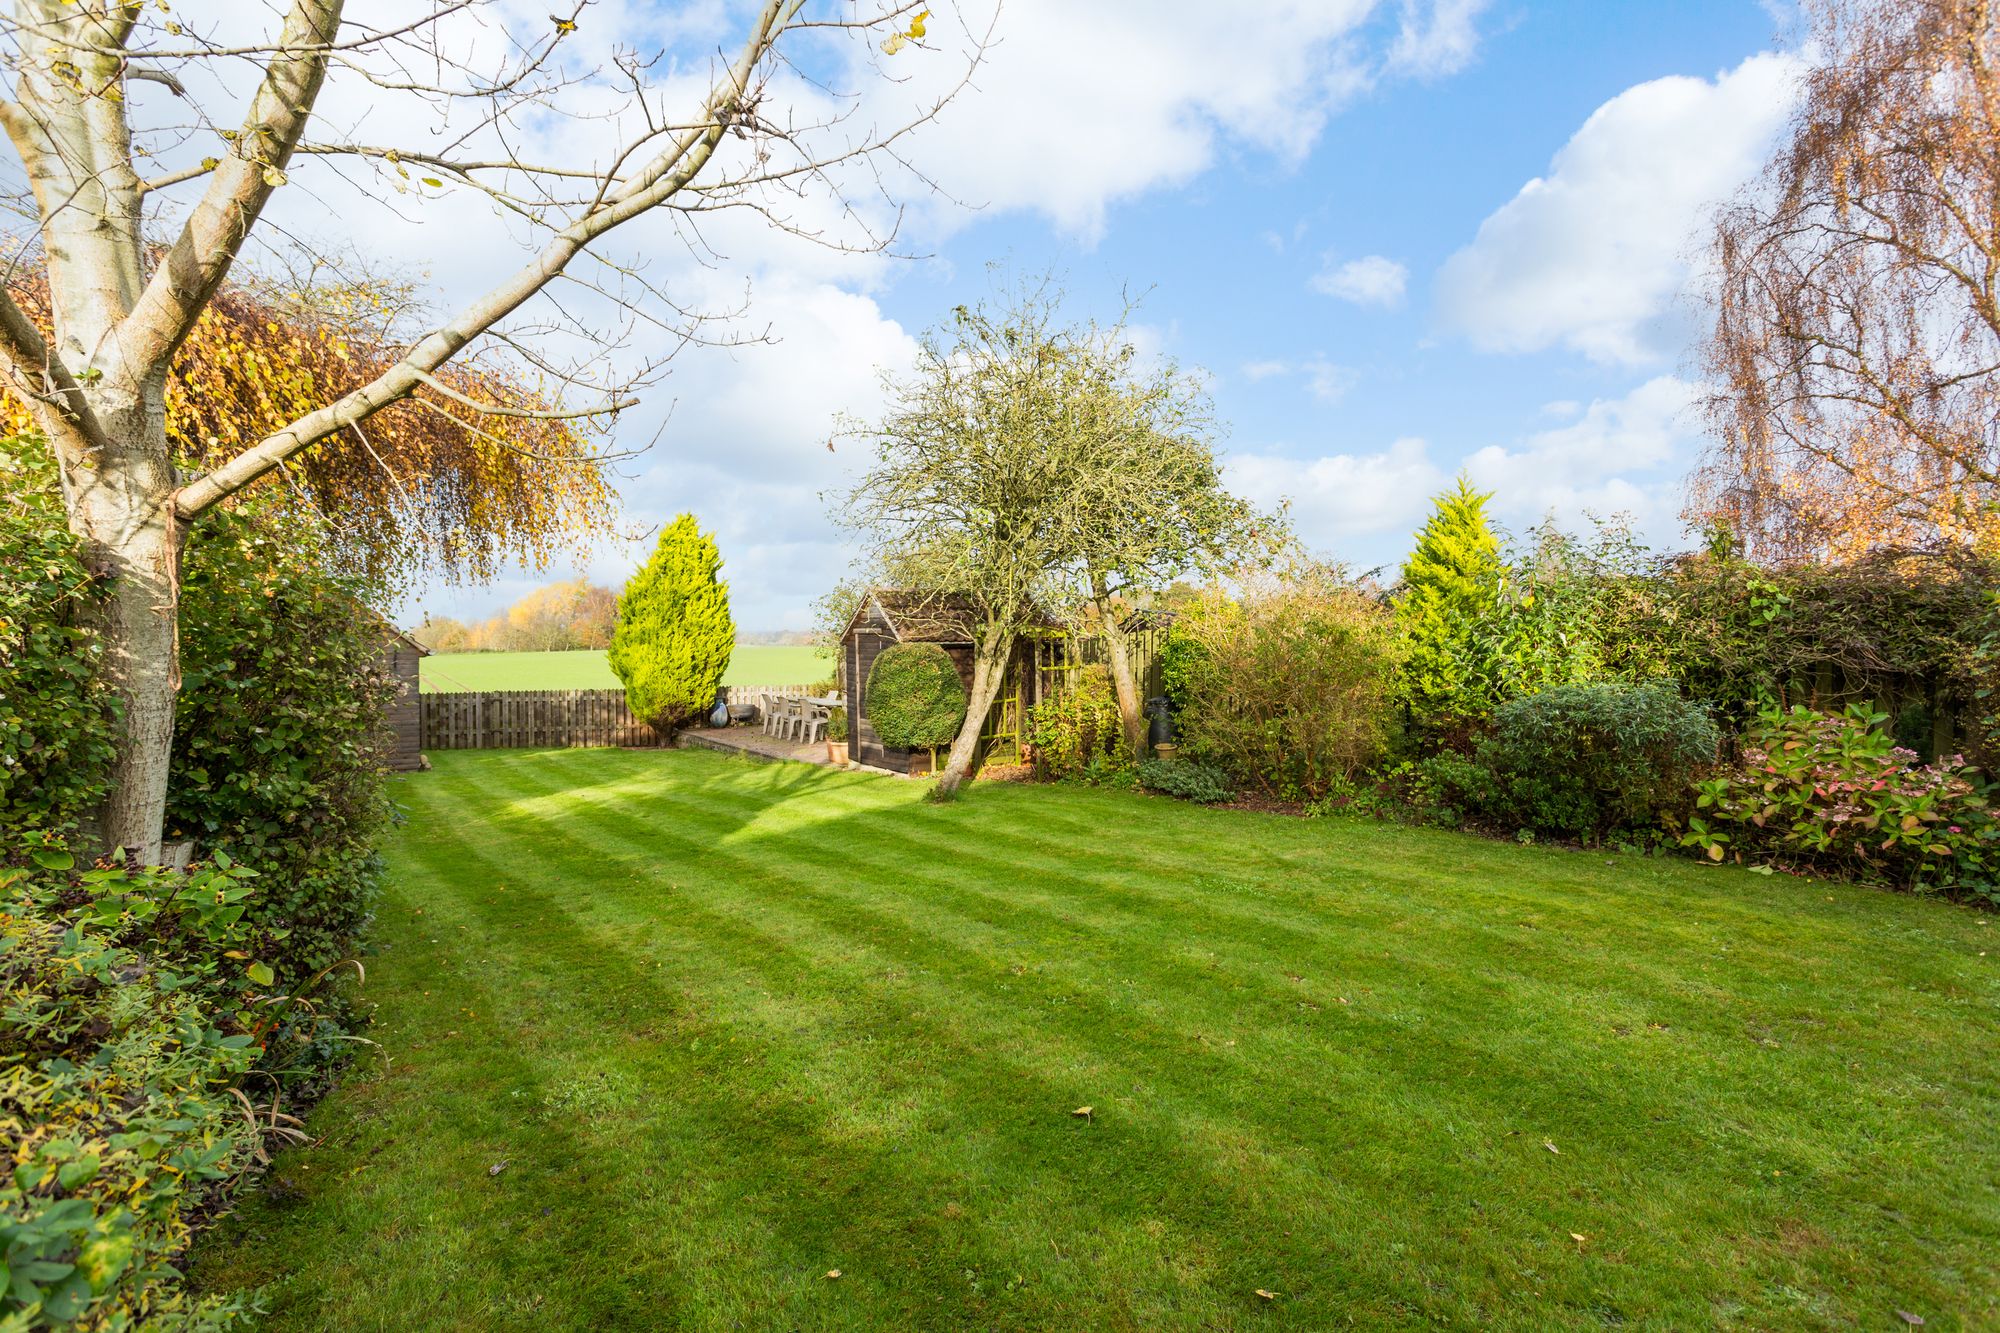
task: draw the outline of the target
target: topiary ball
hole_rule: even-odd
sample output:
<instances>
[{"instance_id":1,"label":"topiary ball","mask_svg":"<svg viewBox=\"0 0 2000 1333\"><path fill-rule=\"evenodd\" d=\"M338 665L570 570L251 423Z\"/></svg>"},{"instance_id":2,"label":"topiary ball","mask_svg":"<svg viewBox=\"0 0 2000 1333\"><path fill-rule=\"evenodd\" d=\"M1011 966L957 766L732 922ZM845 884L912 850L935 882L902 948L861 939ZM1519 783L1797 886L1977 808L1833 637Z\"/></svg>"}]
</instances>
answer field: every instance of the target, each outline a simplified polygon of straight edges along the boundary
<instances>
[{"instance_id":1,"label":"topiary ball","mask_svg":"<svg viewBox=\"0 0 2000 1333\"><path fill-rule=\"evenodd\" d=\"M967 697L956 665L944 649L933 643L893 644L878 656L869 673L866 690L867 716L884 745L905 748L929 748L947 744L957 736L967 711Z\"/></svg>"}]
</instances>

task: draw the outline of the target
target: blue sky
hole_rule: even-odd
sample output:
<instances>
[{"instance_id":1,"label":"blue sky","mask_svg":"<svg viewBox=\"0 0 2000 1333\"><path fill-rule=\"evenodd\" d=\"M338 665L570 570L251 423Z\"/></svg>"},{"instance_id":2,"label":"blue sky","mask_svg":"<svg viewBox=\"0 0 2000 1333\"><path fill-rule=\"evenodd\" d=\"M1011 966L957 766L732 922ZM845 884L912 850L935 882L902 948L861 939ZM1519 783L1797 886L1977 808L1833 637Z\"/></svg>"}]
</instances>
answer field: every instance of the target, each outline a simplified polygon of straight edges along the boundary
<instances>
[{"instance_id":1,"label":"blue sky","mask_svg":"<svg viewBox=\"0 0 2000 1333\"><path fill-rule=\"evenodd\" d=\"M1013 0L1000 14L1004 60L908 152L978 210L922 199L904 235L926 259L849 259L748 235L701 283L749 282L755 323L776 335L776 346L688 353L648 411L674 410L664 438L624 485L635 534L686 507L718 532L744 628L797 627L847 557L816 498L855 462L824 450L836 411L868 412L875 366L906 359L910 335L991 288L988 263L1063 275L1077 314L1115 315L1122 289L1148 290L1137 319L1143 344L1210 373L1235 483L1262 502L1291 497L1301 531L1316 548L1362 567L1396 561L1435 488L1462 466L1498 493L1502 519L1522 529L1544 514L1627 509L1658 543L1677 540L1680 478L1700 448L1686 349L1695 323L1683 289L1702 213L1747 178L1785 117L1797 60L1780 48L1773 11L1749 0L1704 3L1296 0L1259 9L1247 34L1201 27L1214 7ZM485 615L564 567L479 588L420 588L402 614ZM615 586L646 543L607 543L575 568ZM1068 97L1071 68L1100 43L1105 87ZM440 254L440 290L471 280Z\"/></svg>"}]
</instances>

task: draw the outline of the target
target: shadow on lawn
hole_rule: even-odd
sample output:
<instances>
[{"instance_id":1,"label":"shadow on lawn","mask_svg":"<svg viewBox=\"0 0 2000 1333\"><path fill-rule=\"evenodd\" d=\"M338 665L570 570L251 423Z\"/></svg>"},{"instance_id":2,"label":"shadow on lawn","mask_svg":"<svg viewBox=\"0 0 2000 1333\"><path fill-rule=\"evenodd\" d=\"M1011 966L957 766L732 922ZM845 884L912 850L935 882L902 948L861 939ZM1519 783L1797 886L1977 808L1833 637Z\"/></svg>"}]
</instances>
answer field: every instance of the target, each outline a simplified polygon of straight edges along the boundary
<instances>
[{"instance_id":1,"label":"shadow on lawn","mask_svg":"<svg viewBox=\"0 0 2000 1333\"><path fill-rule=\"evenodd\" d=\"M1492 980L1461 975L1450 955L1360 945L1399 926L1398 866L1350 887L1335 918L1303 888L1268 887L1243 905L1189 887L1187 874L1291 874L1291 848L1224 846L1228 859L1203 868L1147 841L1151 824L1188 811L1131 807L1124 849L1074 841L1091 823L1046 815L1027 833L979 799L938 810L892 780L713 757L699 783L663 782L652 755L578 761L560 751L447 767L423 781L485 798L486 828L414 828L402 841L444 909L470 925L439 971L477 988L476 1011L506 1019L472 1050L426 1057L430 1080L350 1089L358 1114L339 1153L384 1174L422 1170L430 1122L471 1123L489 1156L522 1152L511 1093L548 1101L551 1058L601 1046L660 1099L604 1118L538 1121L531 1160L486 1180L468 1147L455 1167L473 1181L402 1199L403 1215L353 1217L353 1244L408 1232L418 1205L504 1260L499 1278L547 1290L540 1327L729 1322L869 1327L1145 1327L1247 1318L1258 1286L1287 1294L1263 1313L1282 1322L1521 1316L1519 1269L1534 1267L1539 1316L1646 1318L1674 1291L1687 1318L1709 1310L1682 1282L1715 1284L1714 1254L1690 1257L1672 1232L1637 1240L1630 1265L1596 1265L1550 1239L1553 1213L1617 1215L1626 1191L1638 1233L1658 1195L1703 1194L1665 1208L1678 1233L1744 1236L1734 1295L1834 1276L1750 1238L1777 1233L1783 1201L1698 1179L1690 1166L1616 1163L1616 1152L1708 1151L1702 1170L1726 1175L1774 1146L1749 1140L1702 1143L1713 1115L1752 1115L1741 1093L1663 1102L1661 1090L1551 1063L1530 1035L1498 1023L1445 1032L1431 1019L1497 1004ZM1287 963L1378 991L1381 1012L1310 1011ZM341 1285L380 1308L384 1274L319 1270L286 1298L299 1314ZM1522 975L1562 977L1565 943L1507 940ZM1560 1124L1575 1167L1561 1173L1509 1127ZM240 1225L282 1234L316 1215L263 1202ZM854 885L855 857L899 867L897 891ZM1609 1036L1568 1047L1577 1061L1621 1058ZM1547 1173L1518 1181L1524 1153Z\"/></svg>"}]
</instances>

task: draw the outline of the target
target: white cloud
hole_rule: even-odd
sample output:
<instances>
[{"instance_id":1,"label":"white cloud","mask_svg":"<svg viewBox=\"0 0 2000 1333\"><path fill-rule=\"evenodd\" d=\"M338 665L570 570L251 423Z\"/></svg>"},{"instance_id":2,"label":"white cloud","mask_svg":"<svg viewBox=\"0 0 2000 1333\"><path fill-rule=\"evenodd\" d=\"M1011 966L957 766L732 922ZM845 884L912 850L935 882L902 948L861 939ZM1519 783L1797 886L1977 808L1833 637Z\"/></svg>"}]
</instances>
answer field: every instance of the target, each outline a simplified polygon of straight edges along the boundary
<instances>
[{"instance_id":1,"label":"white cloud","mask_svg":"<svg viewBox=\"0 0 2000 1333\"><path fill-rule=\"evenodd\" d=\"M549 571L548 579L582 573L617 588L646 553L658 525L685 509L715 532L723 555L737 623L747 629L791 627L811 599L833 583L849 562L820 493L838 491L866 459L862 446L847 440L826 448L836 420L843 412L867 416L879 408L879 370L903 370L915 359L915 340L870 298L826 284L772 277L759 285L756 310L775 342L732 349L696 347L677 359L669 379L621 422L620 442L630 447L647 441L663 419L667 426L651 450L626 465L624 524L637 540L608 543L578 566ZM483 590L436 587L419 591L401 613L414 621L425 610L462 617L491 614L542 578L523 574Z\"/></svg>"},{"instance_id":2,"label":"white cloud","mask_svg":"<svg viewBox=\"0 0 2000 1333\"><path fill-rule=\"evenodd\" d=\"M1302 377L1307 391L1322 402L1331 403L1339 401L1360 381L1360 373L1351 367L1336 363L1322 356L1315 356L1298 363L1281 360L1258 360L1245 363L1240 368L1244 377L1253 383L1275 378L1297 375Z\"/></svg>"},{"instance_id":3,"label":"white cloud","mask_svg":"<svg viewBox=\"0 0 2000 1333\"><path fill-rule=\"evenodd\" d=\"M1359 380L1359 371L1334 363L1323 358L1315 358L1306 362L1301 368L1307 378L1307 387L1314 397L1326 403L1338 402Z\"/></svg>"},{"instance_id":4,"label":"white cloud","mask_svg":"<svg viewBox=\"0 0 2000 1333\"><path fill-rule=\"evenodd\" d=\"M1551 514L1573 528L1590 515L1630 514L1639 532L1658 545L1678 538L1681 479L1700 442L1689 412L1696 386L1671 376L1659 376L1618 397L1590 402L1571 423L1530 434L1513 445L1480 448L1455 464L1435 458L1423 438L1403 437L1379 452L1300 457L1276 453L1235 454L1226 461L1230 483L1248 498L1265 507L1289 499L1297 530L1309 546L1363 564L1399 559L1435 495L1461 469L1480 487L1495 492L1495 513L1519 530Z\"/></svg>"},{"instance_id":5,"label":"white cloud","mask_svg":"<svg viewBox=\"0 0 2000 1333\"><path fill-rule=\"evenodd\" d=\"M1143 5L1065 0L1007 0L989 57L969 88L912 142L912 151L951 196L993 208L1037 210L1072 232L1092 239L1101 232L1109 205L1149 190L1189 182L1229 150L1250 150L1295 163L1311 148L1330 114L1383 72L1364 32L1378 0L1270 0L1249 21L1240 9L1206 0L1157 0ZM891 71L910 80L877 96L882 120L938 94L958 70L939 52L926 52ZM932 21L933 33L944 32L950 16ZM1285 243L1274 230L1265 243ZM963 33L940 40L963 43Z\"/></svg>"},{"instance_id":6,"label":"white cloud","mask_svg":"<svg viewBox=\"0 0 2000 1333\"><path fill-rule=\"evenodd\" d=\"M1800 61L1792 55L1767 52L1714 79L1667 77L1632 87L1598 108L1554 158L1548 175L1529 181L1514 198L1483 221L1474 240L1445 263L1437 282L1443 323L1488 351L1533 351L1561 344L1602 363L1643 364L1670 355L1678 339L1672 316L1702 216L1751 176L1793 103Z\"/></svg>"},{"instance_id":7,"label":"white cloud","mask_svg":"<svg viewBox=\"0 0 2000 1333\"><path fill-rule=\"evenodd\" d=\"M1431 77L1455 73L1471 62L1479 43L1475 20L1487 7L1489 0L1433 0L1427 7L1412 0L1404 0L1399 35L1388 56L1392 67Z\"/></svg>"},{"instance_id":8,"label":"white cloud","mask_svg":"<svg viewBox=\"0 0 2000 1333\"><path fill-rule=\"evenodd\" d=\"M1639 529L1657 542L1669 542L1678 535L1682 480L1699 446L1699 429L1691 411L1697 386L1668 374L1646 381L1619 398L1592 400L1571 423L1532 434L1515 447L1487 446L1466 457L1462 465L1475 483L1496 493L1496 510L1516 522L1530 523L1550 514L1573 525L1589 514L1631 513Z\"/></svg>"},{"instance_id":9,"label":"white cloud","mask_svg":"<svg viewBox=\"0 0 2000 1333\"><path fill-rule=\"evenodd\" d=\"M1402 534L1419 523L1429 497L1445 483L1448 475L1430 459L1426 441L1413 437L1396 440L1384 451L1366 454L1338 454L1305 460L1276 454L1232 454L1225 462L1231 488L1266 509L1289 500L1296 529L1312 548L1346 556L1365 544L1355 539Z\"/></svg>"},{"instance_id":10,"label":"white cloud","mask_svg":"<svg viewBox=\"0 0 2000 1333\"><path fill-rule=\"evenodd\" d=\"M1402 301L1406 290L1407 268L1403 263L1378 255L1370 255L1335 266L1330 260L1309 282L1314 291L1357 304L1394 307Z\"/></svg>"}]
</instances>

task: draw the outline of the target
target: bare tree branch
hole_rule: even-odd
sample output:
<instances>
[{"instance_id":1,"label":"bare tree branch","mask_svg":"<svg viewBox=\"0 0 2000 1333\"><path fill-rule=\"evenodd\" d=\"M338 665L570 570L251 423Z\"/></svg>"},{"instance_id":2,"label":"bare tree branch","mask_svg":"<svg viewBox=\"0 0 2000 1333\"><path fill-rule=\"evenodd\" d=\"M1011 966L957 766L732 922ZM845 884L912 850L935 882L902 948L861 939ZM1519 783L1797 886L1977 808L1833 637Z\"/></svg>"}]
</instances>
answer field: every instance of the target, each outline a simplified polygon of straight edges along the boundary
<instances>
[{"instance_id":1,"label":"bare tree branch","mask_svg":"<svg viewBox=\"0 0 2000 1333\"><path fill-rule=\"evenodd\" d=\"M339 27L340 0L295 0L284 24L283 50L273 57L230 155L219 164L208 189L159 266L120 332L130 354L142 367L161 367L185 338L204 305L220 285L272 192L285 181L285 169L310 117L326 73L325 48Z\"/></svg>"}]
</instances>

